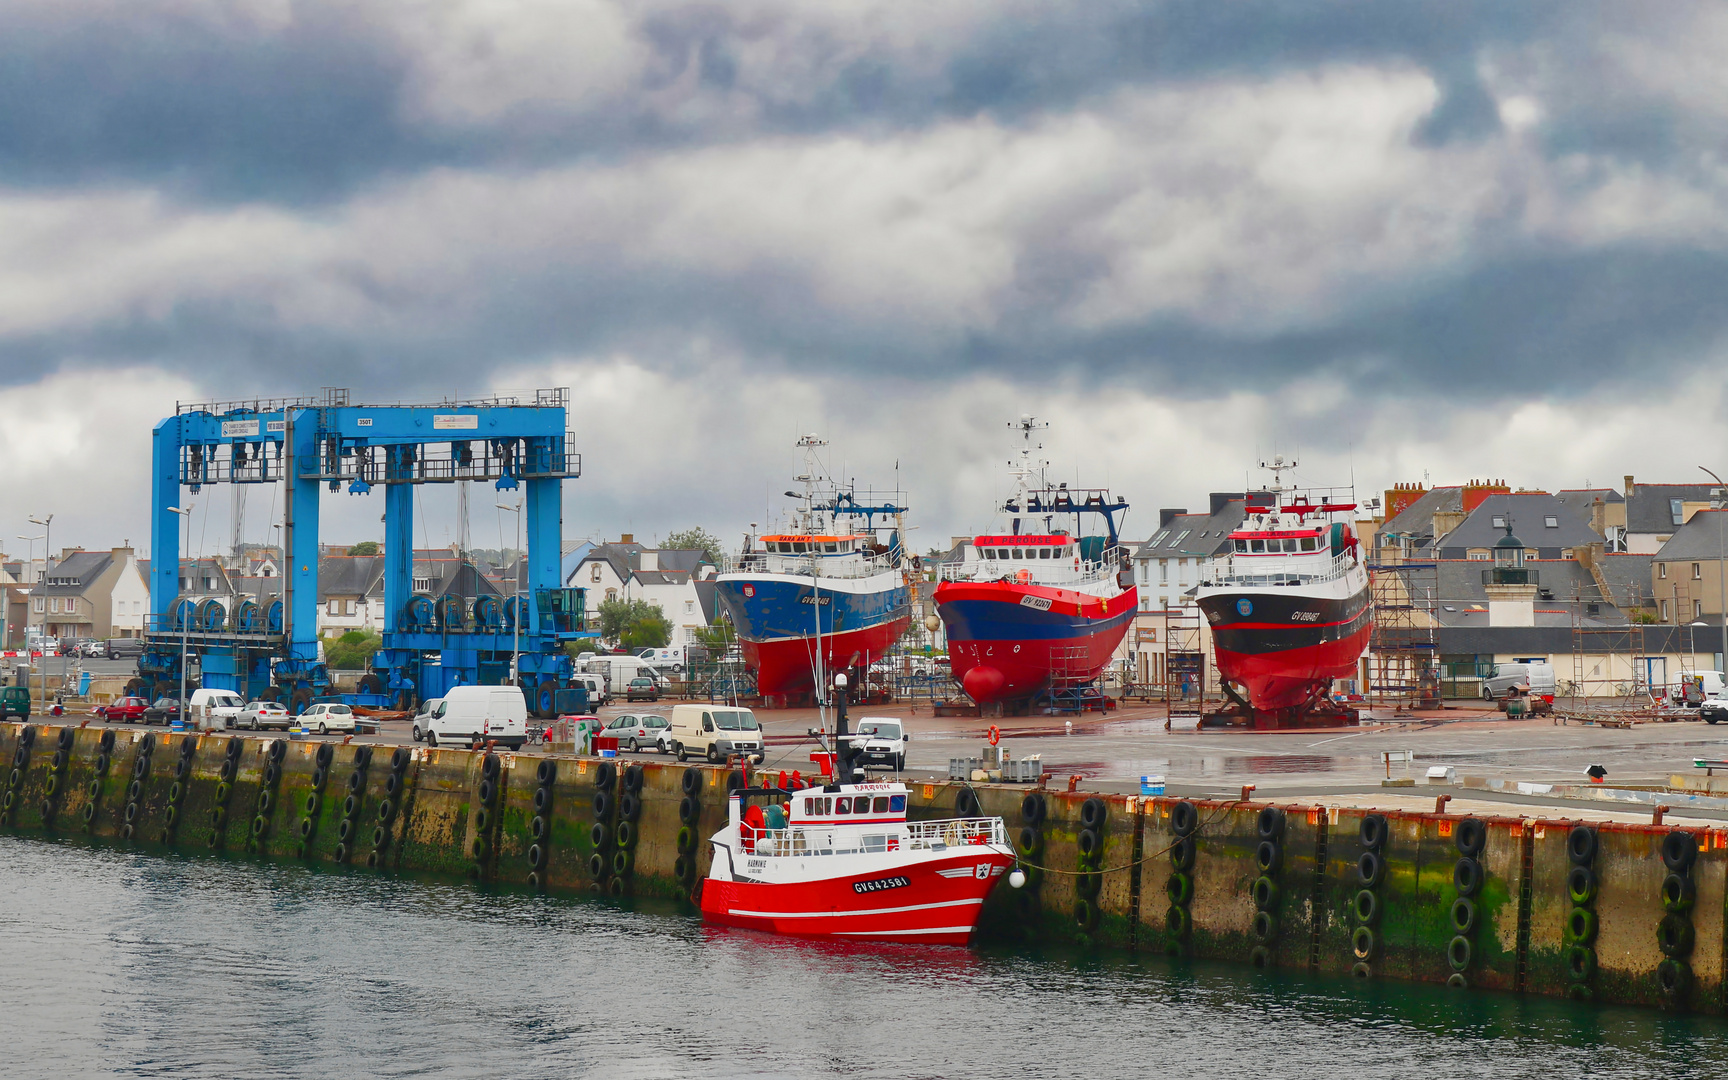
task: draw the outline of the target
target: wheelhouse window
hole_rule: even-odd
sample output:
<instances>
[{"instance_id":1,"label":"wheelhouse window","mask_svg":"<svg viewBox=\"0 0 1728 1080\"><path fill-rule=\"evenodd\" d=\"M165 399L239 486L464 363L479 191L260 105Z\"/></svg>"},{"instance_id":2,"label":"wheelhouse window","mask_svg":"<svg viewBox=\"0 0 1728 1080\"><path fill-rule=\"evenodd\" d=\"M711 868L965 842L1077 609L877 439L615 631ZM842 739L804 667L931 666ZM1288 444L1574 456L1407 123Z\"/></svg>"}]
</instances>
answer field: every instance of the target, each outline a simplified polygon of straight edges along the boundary
<instances>
[{"instance_id":1,"label":"wheelhouse window","mask_svg":"<svg viewBox=\"0 0 1728 1080\"><path fill-rule=\"evenodd\" d=\"M1313 552L1318 550L1318 538L1311 536L1301 538L1301 549L1305 552Z\"/></svg>"},{"instance_id":2,"label":"wheelhouse window","mask_svg":"<svg viewBox=\"0 0 1728 1080\"><path fill-rule=\"evenodd\" d=\"M1265 553L1266 549L1266 542L1262 539L1254 539L1250 541L1250 549L1251 553Z\"/></svg>"},{"instance_id":3,"label":"wheelhouse window","mask_svg":"<svg viewBox=\"0 0 1728 1080\"><path fill-rule=\"evenodd\" d=\"M895 813L901 813L905 811L906 805L906 795L894 795L890 797L890 812Z\"/></svg>"}]
</instances>

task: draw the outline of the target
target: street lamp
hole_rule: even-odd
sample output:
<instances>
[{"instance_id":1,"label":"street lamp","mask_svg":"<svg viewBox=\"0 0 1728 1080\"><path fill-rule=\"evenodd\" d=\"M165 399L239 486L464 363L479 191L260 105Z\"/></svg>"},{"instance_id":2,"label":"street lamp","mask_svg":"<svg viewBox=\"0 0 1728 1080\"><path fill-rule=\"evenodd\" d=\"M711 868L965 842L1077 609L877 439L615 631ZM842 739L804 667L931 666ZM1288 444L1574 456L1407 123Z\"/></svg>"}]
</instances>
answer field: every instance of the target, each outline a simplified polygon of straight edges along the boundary
<instances>
[{"instance_id":1,"label":"street lamp","mask_svg":"<svg viewBox=\"0 0 1728 1080\"><path fill-rule=\"evenodd\" d=\"M51 524L54 514L48 514L45 519L27 518L30 523L41 525L45 527L44 541L45 539L44 552L45 551L43 576L45 580L51 549Z\"/></svg>"},{"instance_id":2,"label":"street lamp","mask_svg":"<svg viewBox=\"0 0 1728 1080\"><path fill-rule=\"evenodd\" d=\"M187 704L187 669L188 665L190 612L182 620L182 650L180 658L180 682L179 711L182 724L188 719ZM167 507L167 511L182 515L184 537L182 548L183 554L189 547L189 524L193 509L189 507ZM195 565L187 578L189 585L195 572ZM179 608L180 601L177 596L174 607Z\"/></svg>"},{"instance_id":3,"label":"street lamp","mask_svg":"<svg viewBox=\"0 0 1728 1080\"><path fill-rule=\"evenodd\" d=\"M1725 581L1724 566L1725 557L1724 542L1720 522L1717 526L1719 550L1717 573L1719 588L1719 616L1722 626L1723 666L1728 669L1728 581ZM1698 466L1722 486L1719 490L1721 495L1728 495L1728 486L1714 472L1702 466ZM1721 501L1719 497L1716 501L1719 505Z\"/></svg>"},{"instance_id":4,"label":"street lamp","mask_svg":"<svg viewBox=\"0 0 1728 1080\"><path fill-rule=\"evenodd\" d=\"M515 515L516 529L516 548L518 560L513 572L513 598L512 613L513 635L512 679L520 689L522 681L519 668L521 625L523 613L521 596L522 590L522 555L521 532L522 523L521 514L522 504L520 499L516 505L496 504L498 510L511 512Z\"/></svg>"}]
</instances>

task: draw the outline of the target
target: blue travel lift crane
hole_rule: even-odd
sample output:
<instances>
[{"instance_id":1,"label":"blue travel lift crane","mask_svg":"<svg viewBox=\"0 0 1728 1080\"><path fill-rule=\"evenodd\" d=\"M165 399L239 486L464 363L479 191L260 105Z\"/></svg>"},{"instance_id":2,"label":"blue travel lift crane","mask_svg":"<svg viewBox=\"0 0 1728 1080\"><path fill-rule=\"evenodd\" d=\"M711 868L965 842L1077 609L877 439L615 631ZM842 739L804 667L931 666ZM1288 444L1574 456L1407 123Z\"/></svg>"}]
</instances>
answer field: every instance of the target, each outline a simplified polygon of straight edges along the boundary
<instances>
[{"instance_id":1,"label":"blue travel lift crane","mask_svg":"<svg viewBox=\"0 0 1728 1080\"><path fill-rule=\"evenodd\" d=\"M456 686L509 684L513 652L520 651L516 677L535 716L548 717L577 706L584 692L568 688L573 666L563 644L594 635L584 630L584 593L561 584L561 483L581 475L567 422L568 389L538 390L531 405L510 397L426 405L351 406L346 389L327 389L322 397L185 405L154 427L150 604L138 689L153 696L178 689L183 646L199 662L201 687L232 690L247 700L279 700L295 714L331 690L317 635L320 497L324 490L363 496L382 485L385 505L385 626L382 643L350 704L409 709ZM500 491L523 491L528 571L526 596L434 599L413 589L414 490L418 484L487 482ZM213 597L194 604L181 590L178 507L183 486L196 495L206 483L264 484L285 480L281 593L262 606L247 597L229 609Z\"/></svg>"}]
</instances>

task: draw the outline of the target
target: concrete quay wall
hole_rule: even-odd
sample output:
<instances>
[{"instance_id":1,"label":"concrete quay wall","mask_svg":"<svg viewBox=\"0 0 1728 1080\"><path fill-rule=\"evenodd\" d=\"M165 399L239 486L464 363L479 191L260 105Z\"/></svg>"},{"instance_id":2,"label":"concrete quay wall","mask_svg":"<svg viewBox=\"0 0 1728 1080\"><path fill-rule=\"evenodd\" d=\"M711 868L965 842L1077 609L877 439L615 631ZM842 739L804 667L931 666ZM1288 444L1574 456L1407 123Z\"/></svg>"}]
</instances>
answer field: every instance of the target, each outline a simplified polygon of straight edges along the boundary
<instances>
[{"instance_id":1,"label":"concrete quay wall","mask_svg":"<svg viewBox=\"0 0 1728 1080\"><path fill-rule=\"evenodd\" d=\"M1728 830L1569 820L1327 808L1304 805L1109 796L1008 786L913 782L909 813L915 820L977 814L1002 817L1029 873L1026 889L997 888L986 903L980 932L989 939L1150 950L1368 978L1395 978L1723 1013L1728 949ZM708 837L724 823L726 793L742 776L704 765L259 738L0 723L0 828L13 833L88 836L144 848L208 849L467 878L522 888L693 898L709 863Z\"/></svg>"}]
</instances>

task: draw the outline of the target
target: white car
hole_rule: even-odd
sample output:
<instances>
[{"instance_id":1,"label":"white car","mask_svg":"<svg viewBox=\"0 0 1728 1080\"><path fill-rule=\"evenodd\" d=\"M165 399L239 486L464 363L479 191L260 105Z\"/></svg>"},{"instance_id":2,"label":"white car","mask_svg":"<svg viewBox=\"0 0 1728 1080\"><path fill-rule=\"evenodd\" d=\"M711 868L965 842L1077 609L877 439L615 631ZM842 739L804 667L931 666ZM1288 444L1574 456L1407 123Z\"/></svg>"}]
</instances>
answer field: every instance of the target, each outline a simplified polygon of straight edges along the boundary
<instances>
[{"instance_id":1,"label":"white car","mask_svg":"<svg viewBox=\"0 0 1728 1080\"><path fill-rule=\"evenodd\" d=\"M420 708L413 720L411 731L411 736L414 742L422 742L431 727L430 722L432 717L443 703L444 699L440 697L427 700L421 703Z\"/></svg>"},{"instance_id":2,"label":"white car","mask_svg":"<svg viewBox=\"0 0 1728 1080\"><path fill-rule=\"evenodd\" d=\"M326 734L332 730L352 732L357 731L355 717L349 705L337 703L317 703L309 706L301 716L301 726L309 730L314 730L320 734Z\"/></svg>"},{"instance_id":3,"label":"white car","mask_svg":"<svg viewBox=\"0 0 1728 1080\"><path fill-rule=\"evenodd\" d=\"M292 723L292 719L283 705L274 701L256 700L245 705L236 718L236 726L254 730L274 728L288 730Z\"/></svg>"},{"instance_id":4,"label":"white car","mask_svg":"<svg viewBox=\"0 0 1728 1080\"><path fill-rule=\"evenodd\" d=\"M854 763L861 767L871 765L884 765L903 773L905 764L905 744L909 739L900 720L895 718L863 717L856 722L855 732L849 739L855 750Z\"/></svg>"},{"instance_id":5,"label":"white car","mask_svg":"<svg viewBox=\"0 0 1728 1080\"><path fill-rule=\"evenodd\" d=\"M651 746L661 752L666 752L668 745L665 735L669 730L669 723L663 715L653 714L623 715L611 721L597 734L602 737L612 737L618 739L618 750L634 752L647 749Z\"/></svg>"}]
</instances>

